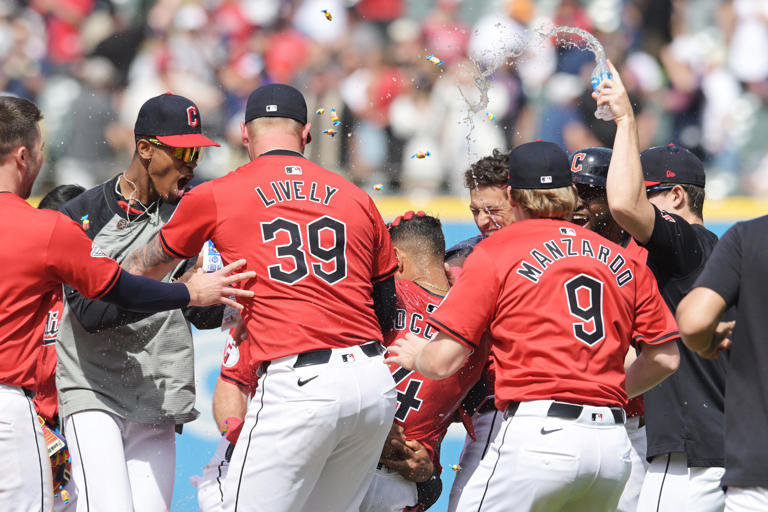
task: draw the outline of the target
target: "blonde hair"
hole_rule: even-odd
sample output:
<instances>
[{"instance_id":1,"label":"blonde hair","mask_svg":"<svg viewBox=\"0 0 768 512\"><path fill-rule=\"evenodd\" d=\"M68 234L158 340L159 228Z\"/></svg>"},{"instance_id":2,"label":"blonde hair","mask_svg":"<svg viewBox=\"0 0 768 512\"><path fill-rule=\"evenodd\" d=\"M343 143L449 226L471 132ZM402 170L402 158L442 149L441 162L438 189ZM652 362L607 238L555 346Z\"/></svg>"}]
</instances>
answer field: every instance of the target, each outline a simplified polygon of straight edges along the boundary
<instances>
[{"instance_id":1,"label":"blonde hair","mask_svg":"<svg viewBox=\"0 0 768 512\"><path fill-rule=\"evenodd\" d=\"M570 186L551 189L520 189L510 188L511 200L527 211L534 217L565 218L571 214L577 203L578 197L574 187Z\"/></svg>"}]
</instances>

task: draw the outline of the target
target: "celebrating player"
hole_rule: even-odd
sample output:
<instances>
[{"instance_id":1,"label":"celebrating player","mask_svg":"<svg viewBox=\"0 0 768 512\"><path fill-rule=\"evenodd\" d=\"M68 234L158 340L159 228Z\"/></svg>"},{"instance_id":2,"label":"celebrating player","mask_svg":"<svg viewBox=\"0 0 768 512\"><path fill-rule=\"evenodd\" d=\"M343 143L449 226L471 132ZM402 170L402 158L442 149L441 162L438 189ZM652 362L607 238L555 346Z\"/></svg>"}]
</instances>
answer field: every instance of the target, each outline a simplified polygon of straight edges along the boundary
<instances>
[{"instance_id":1,"label":"celebrating player","mask_svg":"<svg viewBox=\"0 0 768 512\"><path fill-rule=\"evenodd\" d=\"M386 227L372 199L348 181L306 160L301 154L311 137L304 97L298 90L284 84L271 84L255 90L248 99L242 135L252 161L224 177L199 185L182 199L173 218L146 247L135 252L126 266L147 275L164 274L180 258L196 255L206 240L211 239L225 261L251 255L258 278L245 285L259 297L243 311L251 357L264 362L256 396L252 398L224 487L224 511L268 510L272 512L306 510L349 510L359 505L372 477L381 448L392 423L396 396L391 375L382 363L381 332L390 328L394 317L395 294L393 277L397 264Z\"/></svg>"},{"instance_id":2,"label":"celebrating player","mask_svg":"<svg viewBox=\"0 0 768 512\"><path fill-rule=\"evenodd\" d=\"M605 186L612 153L611 149L599 147L590 147L577 150L569 158L571 163L572 179L579 196L579 200L572 216L572 221L601 235L624 248L630 256L635 256L639 263L645 263L648 253L636 243L633 238L616 223L609 210ZM648 466L646 455L647 440L644 425L645 421L642 397L638 396L629 400L626 410L627 418L625 425L632 446L631 457L631 472L620 498L617 512L635 512L639 496ZM630 347L625 367L636 358L636 348Z\"/></svg>"},{"instance_id":3,"label":"celebrating player","mask_svg":"<svg viewBox=\"0 0 768 512\"><path fill-rule=\"evenodd\" d=\"M126 273L83 233L82 227L56 212L34 209L26 201L43 161L43 142L38 124L42 116L38 108L26 99L0 96L0 206L3 212L0 224L0 336L0 395L3 405L0 415L9 435L0 437L0 448L17 456L18 464L0 475L0 510L50 510L52 490L50 466L42 433L30 400L37 387L36 371L46 315L56 298L56 292L63 282L70 284L86 296L114 302L133 310L152 312L174 309L188 305L210 305L220 302L237 305L227 295L250 297L252 292L229 288L229 284L254 276L251 272L228 274L245 263L241 260L215 273L194 276L185 283L162 283Z\"/></svg>"},{"instance_id":4,"label":"celebrating player","mask_svg":"<svg viewBox=\"0 0 768 512\"><path fill-rule=\"evenodd\" d=\"M728 307L737 305L735 320L736 329L732 345L726 386L725 441L726 466L721 485L727 488L724 508L729 511L747 511L768 510L768 481L765 470L768 460L768 445L764 442L762 434L768 427L768 406L766 399L765 363L768 358L765 341L766 325L765 303L768 299L766 281L768 270L765 256L768 252L768 217L764 217L737 223L728 230L716 246L690 293L681 301L676 312L683 341L689 349L707 357L714 351L730 345L729 334L734 322L718 323Z\"/></svg>"},{"instance_id":5,"label":"celebrating player","mask_svg":"<svg viewBox=\"0 0 768 512\"><path fill-rule=\"evenodd\" d=\"M408 462L391 457L382 461L360 508L361 512L401 512L404 508L420 506L423 511L438 499L442 486L439 479L441 471L439 461L440 445L455 412L469 389L478 379L488 359L488 349L475 351L464 366L450 378L442 381L429 380L417 372L405 370L396 365L390 366L398 391L398 405L394 421L402 427L408 448L417 450L424 446L431 462L420 474L415 474ZM449 284L444 269L445 243L440 221L421 212L409 211L392 222L389 229L398 262L398 272L395 276L398 304L395 328L385 335L385 346L409 332L431 339L436 332L423 320L435 310L449 289Z\"/></svg>"},{"instance_id":6,"label":"celebrating player","mask_svg":"<svg viewBox=\"0 0 768 512\"><path fill-rule=\"evenodd\" d=\"M58 347L58 388L65 433L71 447L73 476L82 500L92 509L159 510L170 509L175 471L175 429L199 416L194 407L195 395L193 341L187 317L200 329L221 325L222 307L203 311L185 308L151 315L130 312L113 305L88 299L72 288L65 287L67 307L61 322ZM110 257L121 262L136 248L144 245L172 215L194 172L201 147L219 145L202 134L202 120L196 104L184 97L167 93L148 99L140 108L135 125L135 152L125 171L64 205L60 211L82 225L86 233ZM183 265L161 278L167 281L184 273Z\"/></svg>"},{"instance_id":7,"label":"celebrating player","mask_svg":"<svg viewBox=\"0 0 768 512\"><path fill-rule=\"evenodd\" d=\"M506 192L508 176L509 153L495 149L491 155L484 157L473 163L464 175L464 183L470 192L470 209L476 224L482 234L456 244L446 251L446 264L454 275L459 273L456 268L461 266L476 244L486 237L514 222L511 205ZM498 432L502 419L494 404L492 374L491 369L486 369L474 387L470 390L461 406L472 422L467 422L468 433L459 460L461 471L457 473L450 491L448 511L455 512L461 492Z\"/></svg>"},{"instance_id":8,"label":"celebrating player","mask_svg":"<svg viewBox=\"0 0 768 512\"><path fill-rule=\"evenodd\" d=\"M614 511L629 472L629 441L624 427L626 398L643 392L673 372L678 364L675 323L662 301L649 270L635 262L623 249L598 235L564 220L572 211L576 202L567 155L554 143L534 142L517 147L510 155L509 195L516 222L481 242L466 261L462 273L451 292L426 322L440 333L430 342L411 334L395 342L387 361L418 371L430 378L445 378L460 368L471 351L492 340L492 354L495 364L495 397L497 406L506 417L496 439L463 491L458 510L567 510ZM642 334L643 350L626 373L623 364L633 330Z\"/></svg>"},{"instance_id":9,"label":"celebrating player","mask_svg":"<svg viewBox=\"0 0 768 512\"><path fill-rule=\"evenodd\" d=\"M632 107L619 75L611 64L614 79L604 81L595 95L599 105L609 105L613 113L617 129L606 188L611 212L618 223L648 250L648 265L654 273L660 290L671 311L675 311L680 300L690 289L716 243L718 237L703 226L702 210L704 198L705 173L701 161L689 151L675 145L650 148L639 154L637 128ZM724 469L724 398L727 362L723 359L704 360L680 344L681 363L678 372L658 387L644 394L646 411L647 453L650 463L638 505L638 511L673 510L695 510L705 512L718 512L724 510L725 496L720 484Z\"/></svg>"}]
</instances>

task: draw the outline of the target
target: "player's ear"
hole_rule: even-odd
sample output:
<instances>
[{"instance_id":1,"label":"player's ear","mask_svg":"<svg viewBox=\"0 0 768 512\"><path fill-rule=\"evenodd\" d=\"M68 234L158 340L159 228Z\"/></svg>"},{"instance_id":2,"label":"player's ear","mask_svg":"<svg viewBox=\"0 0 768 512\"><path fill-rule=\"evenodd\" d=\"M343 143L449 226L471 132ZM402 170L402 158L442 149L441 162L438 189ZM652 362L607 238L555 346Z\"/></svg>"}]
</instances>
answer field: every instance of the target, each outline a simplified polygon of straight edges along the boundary
<instances>
[{"instance_id":1,"label":"player's ear","mask_svg":"<svg viewBox=\"0 0 768 512\"><path fill-rule=\"evenodd\" d=\"M682 186L676 184L670 191L674 208L678 209L682 209L686 206L687 202L687 194Z\"/></svg>"},{"instance_id":2,"label":"player's ear","mask_svg":"<svg viewBox=\"0 0 768 512\"><path fill-rule=\"evenodd\" d=\"M154 147L150 142L145 139L139 139L136 143L136 153L144 160L149 160L152 158Z\"/></svg>"},{"instance_id":3,"label":"player's ear","mask_svg":"<svg viewBox=\"0 0 768 512\"><path fill-rule=\"evenodd\" d=\"M27 147L22 145L23 146L19 146L12 150L12 155L16 163L18 169L22 170L26 169L30 161L30 152Z\"/></svg>"},{"instance_id":4,"label":"player's ear","mask_svg":"<svg viewBox=\"0 0 768 512\"><path fill-rule=\"evenodd\" d=\"M302 136L302 143L305 147L310 141L311 143L310 131L311 127L311 123L307 122L302 129L301 138Z\"/></svg>"},{"instance_id":5,"label":"player's ear","mask_svg":"<svg viewBox=\"0 0 768 512\"><path fill-rule=\"evenodd\" d=\"M243 145L243 146L248 147L250 139L248 132L248 130L245 122L241 122L240 124L241 130L241 141Z\"/></svg>"},{"instance_id":6,"label":"player's ear","mask_svg":"<svg viewBox=\"0 0 768 512\"><path fill-rule=\"evenodd\" d=\"M398 247L394 247L394 249L398 266L397 271L400 275L403 271L403 260L405 256L404 252L399 248Z\"/></svg>"}]
</instances>

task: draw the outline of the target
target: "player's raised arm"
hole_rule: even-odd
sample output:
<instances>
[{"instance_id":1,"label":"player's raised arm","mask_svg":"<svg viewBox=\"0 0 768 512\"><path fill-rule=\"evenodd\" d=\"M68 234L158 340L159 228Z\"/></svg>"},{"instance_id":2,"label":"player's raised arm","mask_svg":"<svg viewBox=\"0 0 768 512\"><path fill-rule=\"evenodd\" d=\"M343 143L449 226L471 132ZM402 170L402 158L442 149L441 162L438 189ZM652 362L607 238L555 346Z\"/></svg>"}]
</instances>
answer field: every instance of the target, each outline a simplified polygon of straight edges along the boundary
<instances>
[{"instance_id":1,"label":"player's raised arm","mask_svg":"<svg viewBox=\"0 0 768 512\"><path fill-rule=\"evenodd\" d=\"M619 75L612 63L607 61L614 78L604 80L593 95L599 105L609 105L614 116L617 128L606 186L608 201L612 216L622 227L641 243L647 242L652 234L655 218L654 208L647 198L641 163L637 125L630 100Z\"/></svg>"}]
</instances>

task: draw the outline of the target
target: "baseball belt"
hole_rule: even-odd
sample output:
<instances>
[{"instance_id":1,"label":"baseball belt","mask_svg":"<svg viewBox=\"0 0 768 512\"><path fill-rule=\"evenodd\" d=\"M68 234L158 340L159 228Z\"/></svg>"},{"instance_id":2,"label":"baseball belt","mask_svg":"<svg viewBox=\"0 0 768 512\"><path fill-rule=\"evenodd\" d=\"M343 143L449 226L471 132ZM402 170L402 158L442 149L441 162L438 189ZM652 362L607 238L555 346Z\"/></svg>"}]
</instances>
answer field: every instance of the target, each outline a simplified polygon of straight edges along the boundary
<instances>
[{"instance_id":1,"label":"baseball belt","mask_svg":"<svg viewBox=\"0 0 768 512\"><path fill-rule=\"evenodd\" d=\"M572 404L561 402L554 402L548 407L547 416L565 419L578 419L581 415L584 409L583 405ZM613 417L615 424L625 424L625 414L623 409L618 407L609 407ZM507 408L504 414L504 418L507 419L515 414L519 406L519 402L512 402Z\"/></svg>"},{"instance_id":2,"label":"baseball belt","mask_svg":"<svg viewBox=\"0 0 768 512\"><path fill-rule=\"evenodd\" d=\"M330 361L332 353L332 349L318 349L298 354L295 362L293 366L296 368L322 364L326 364ZM372 341L359 346L364 354L369 357L374 357L382 354L384 350L380 342L376 341Z\"/></svg>"}]
</instances>

